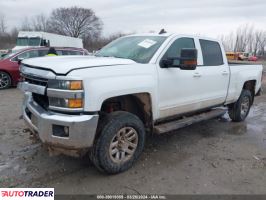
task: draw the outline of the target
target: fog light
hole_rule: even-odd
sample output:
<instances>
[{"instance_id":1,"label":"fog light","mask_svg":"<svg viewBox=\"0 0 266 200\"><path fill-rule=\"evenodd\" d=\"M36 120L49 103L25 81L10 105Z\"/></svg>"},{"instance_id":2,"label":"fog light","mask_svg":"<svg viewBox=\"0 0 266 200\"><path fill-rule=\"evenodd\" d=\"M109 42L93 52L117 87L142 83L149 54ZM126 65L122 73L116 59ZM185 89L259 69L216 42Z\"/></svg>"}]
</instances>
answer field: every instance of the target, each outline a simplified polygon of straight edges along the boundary
<instances>
[{"instance_id":1,"label":"fog light","mask_svg":"<svg viewBox=\"0 0 266 200\"><path fill-rule=\"evenodd\" d=\"M57 125L53 125L52 128L53 131L52 132L53 135L59 137L69 137L69 127L65 126Z\"/></svg>"},{"instance_id":2,"label":"fog light","mask_svg":"<svg viewBox=\"0 0 266 200\"><path fill-rule=\"evenodd\" d=\"M52 97L49 97L49 104L50 106L66 108L83 108L83 99L68 99Z\"/></svg>"}]
</instances>

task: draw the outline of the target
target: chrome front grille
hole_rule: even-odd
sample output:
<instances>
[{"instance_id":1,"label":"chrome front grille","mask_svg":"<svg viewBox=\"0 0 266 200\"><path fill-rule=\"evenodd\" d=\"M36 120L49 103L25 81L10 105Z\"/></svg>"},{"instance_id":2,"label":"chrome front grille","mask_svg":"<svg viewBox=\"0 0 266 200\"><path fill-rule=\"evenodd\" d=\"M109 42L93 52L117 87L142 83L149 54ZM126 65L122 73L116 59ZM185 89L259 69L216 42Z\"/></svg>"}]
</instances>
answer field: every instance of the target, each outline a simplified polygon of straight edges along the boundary
<instances>
[{"instance_id":1,"label":"chrome front grille","mask_svg":"<svg viewBox=\"0 0 266 200\"><path fill-rule=\"evenodd\" d=\"M21 74L21 75L24 79L24 81L28 82L28 83L37 85L44 86L46 87L48 83L48 79L38 77L30 75L25 74Z\"/></svg>"},{"instance_id":2,"label":"chrome front grille","mask_svg":"<svg viewBox=\"0 0 266 200\"><path fill-rule=\"evenodd\" d=\"M42 95L34 93L32 93L32 97L35 102L43 108L43 109L48 110L49 106L49 100L47 96L46 95Z\"/></svg>"},{"instance_id":3,"label":"chrome front grille","mask_svg":"<svg viewBox=\"0 0 266 200\"><path fill-rule=\"evenodd\" d=\"M48 79L38 77L31 75L25 74L21 74L22 78L23 76L24 81L29 83L30 84L46 87L47 87L48 83ZM35 102L39 105L46 110L48 109L49 105L48 97L47 96L45 91L45 95L39 94L32 92L32 97Z\"/></svg>"}]
</instances>

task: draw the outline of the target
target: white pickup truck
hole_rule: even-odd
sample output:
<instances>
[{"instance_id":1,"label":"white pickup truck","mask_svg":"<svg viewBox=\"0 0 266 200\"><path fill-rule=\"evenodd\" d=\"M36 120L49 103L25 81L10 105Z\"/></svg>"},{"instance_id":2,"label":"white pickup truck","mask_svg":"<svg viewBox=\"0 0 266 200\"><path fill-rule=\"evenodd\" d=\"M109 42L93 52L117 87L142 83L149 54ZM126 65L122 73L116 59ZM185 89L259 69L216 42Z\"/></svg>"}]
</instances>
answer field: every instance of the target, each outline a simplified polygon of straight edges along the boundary
<instances>
[{"instance_id":1,"label":"white pickup truck","mask_svg":"<svg viewBox=\"0 0 266 200\"><path fill-rule=\"evenodd\" d=\"M25 93L25 99L23 105L23 117L30 130L38 135L42 142L46 144L51 152L61 153L74 156L89 156L98 169L111 174L118 173L128 169L139 157L144 147L147 133L161 134L204 120L221 116L228 111L233 122L243 121L247 116L255 96L260 93L262 74L262 65L228 65L225 53L220 41L202 37L163 33L165 34L140 34L123 37L112 42L103 48L95 56L53 57L36 58L23 61L20 68L23 79L19 86Z\"/></svg>"}]
</instances>

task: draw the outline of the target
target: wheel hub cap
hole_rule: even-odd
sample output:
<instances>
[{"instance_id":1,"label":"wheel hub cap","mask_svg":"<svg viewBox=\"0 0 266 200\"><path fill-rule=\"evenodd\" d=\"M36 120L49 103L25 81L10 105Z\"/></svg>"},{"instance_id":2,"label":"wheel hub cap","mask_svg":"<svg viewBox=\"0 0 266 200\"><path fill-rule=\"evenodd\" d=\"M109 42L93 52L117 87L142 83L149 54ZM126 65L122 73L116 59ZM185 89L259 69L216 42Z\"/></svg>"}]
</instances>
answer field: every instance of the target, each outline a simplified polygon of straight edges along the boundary
<instances>
[{"instance_id":1,"label":"wheel hub cap","mask_svg":"<svg viewBox=\"0 0 266 200\"><path fill-rule=\"evenodd\" d=\"M244 117L246 116L249 109L249 103L250 105L249 98L246 96L245 96L242 101L241 104L241 116Z\"/></svg>"},{"instance_id":2,"label":"wheel hub cap","mask_svg":"<svg viewBox=\"0 0 266 200\"><path fill-rule=\"evenodd\" d=\"M6 88L4 87L8 86L9 82L9 79L7 75L3 73L0 73L0 88Z\"/></svg>"},{"instance_id":3,"label":"wheel hub cap","mask_svg":"<svg viewBox=\"0 0 266 200\"><path fill-rule=\"evenodd\" d=\"M122 163L128 161L133 156L135 151L137 147L138 141L138 136L137 132L134 128L130 127L123 127L125 128L121 128L113 138L110 145L109 149L109 153L111 158L113 162L118 163Z\"/></svg>"}]
</instances>

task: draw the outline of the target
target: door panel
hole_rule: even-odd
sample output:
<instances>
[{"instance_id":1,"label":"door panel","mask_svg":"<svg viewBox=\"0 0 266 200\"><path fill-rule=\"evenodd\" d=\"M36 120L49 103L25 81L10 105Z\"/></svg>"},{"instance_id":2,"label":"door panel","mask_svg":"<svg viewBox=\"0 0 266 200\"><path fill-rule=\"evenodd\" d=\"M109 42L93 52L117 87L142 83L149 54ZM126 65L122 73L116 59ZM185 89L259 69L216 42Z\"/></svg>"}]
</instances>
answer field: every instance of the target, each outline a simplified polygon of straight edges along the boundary
<instances>
[{"instance_id":1,"label":"door panel","mask_svg":"<svg viewBox=\"0 0 266 200\"><path fill-rule=\"evenodd\" d=\"M160 118L162 118L175 115L200 109L201 108L199 103L201 94L200 90L202 82L202 78L194 75L199 74L199 70L181 70L178 68L168 68L164 69L162 67L159 71L159 75L160 83L159 81L160 101L159 99L160 105Z\"/></svg>"},{"instance_id":2,"label":"door panel","mask_svg":"<svg viewBox=\"0 0 266 200\"><path fill-rule=\"evenodd\" d=\"M198 67L194 70L181 70L178 68L162 68L158 65L158 70L159 84L158 88L159 92L159 106L160 110L159 114L159 118L163 118L179 114L190 112L221 104L224 102L227 94L227 89L229 81L229 69L227 64L220 63L216 66L215 60L220 62L220 60L212 59L211 58L211 62L205 59L210 55L207 55L211 52L206 52L206 48L212 48L207 45L207 47L203 48L204 52L201 51L201 45L199 40L195 38L195 46L198 51ZM182 44L180 48L192 48L185 46L184 42L177 45ZM205 64L213 64L206 67ZM162 58L163 59L167 53L167 51ZM181 37L175 41L182 39ZM174 41L172 45L174 45Z\"/></svg>"},{"instance_id":3,"label":"door panel","mask_svg":"<svg viewBox=\"0 0 266 200\"><path fill-rule=\"evenodd\" d=\"M198 66L198 70L202 75L203 78L202 83L206 92L203 93L201 101L204 102L208 102L208 106L212 106L224 103L227 93L229 83L230 75L229 67L227 63L225 65L222 53L221 46L218 42L214 41L200 39L199 42L202 53L203 61L203 66ZM200 106L203 107L205 106Z\"/></svg>"},{"instance_id":4,"label":"door panel","mask_svg":"<svg viewBox=\"0 0 266 200\"><path fill-rule=\"evenodd\" d=\"M178 68L161 68L159 63L158 70L159 84L158 88L159 92L159 118L162 118L198 109L198 103L200 91L196 90L199 86L193 82L197 82L198 78L199 74L198 70L181 70ZM177 38L168 48L160 60L170 57L180 57L181 49L184 48L195 48L194 38L187 38Z\"/></svg>"}]
</instances>

